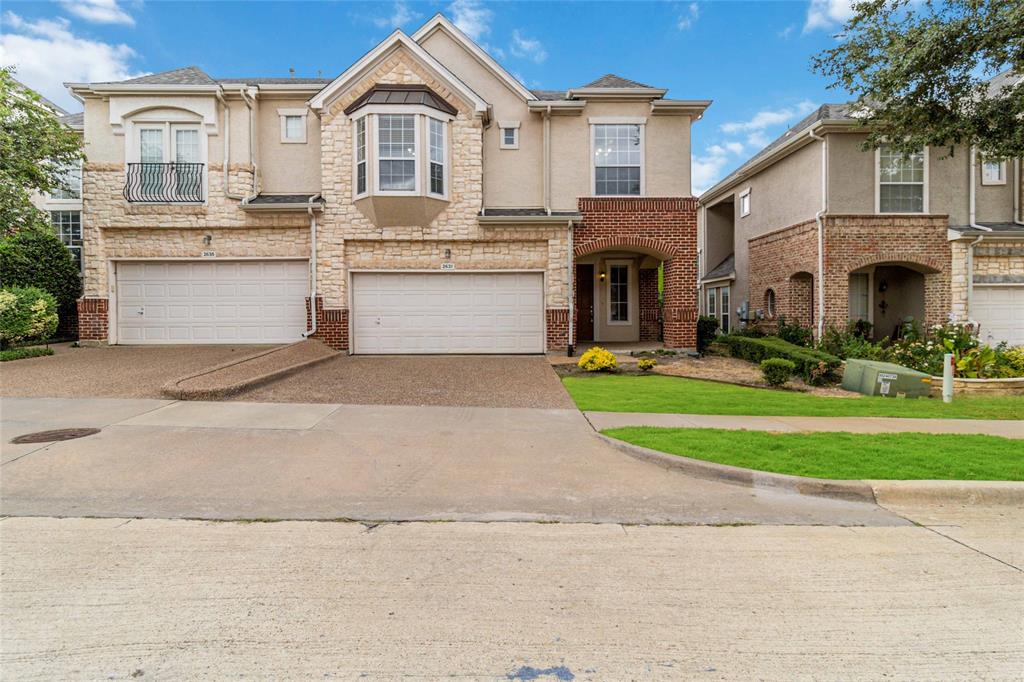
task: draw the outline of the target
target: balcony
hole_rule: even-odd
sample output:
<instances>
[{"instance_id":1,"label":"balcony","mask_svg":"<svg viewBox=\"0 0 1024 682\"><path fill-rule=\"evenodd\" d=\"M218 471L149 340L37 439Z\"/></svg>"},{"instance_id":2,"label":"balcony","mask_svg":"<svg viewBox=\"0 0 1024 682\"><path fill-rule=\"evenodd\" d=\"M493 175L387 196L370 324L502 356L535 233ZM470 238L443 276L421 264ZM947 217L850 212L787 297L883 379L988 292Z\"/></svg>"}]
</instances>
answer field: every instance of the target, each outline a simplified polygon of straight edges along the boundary
<instances>
[{"instance_id":1,"label":"balcony","mask_svg":"<svg viewBox=\"0 0 1024 682\"><path fill-rule=\"evenodd\" d=\"M129 163L123 195L129 203L204 203L204 175L205 163L195 163L171 162L173 163Z\"/></svg>"}]
</instances>

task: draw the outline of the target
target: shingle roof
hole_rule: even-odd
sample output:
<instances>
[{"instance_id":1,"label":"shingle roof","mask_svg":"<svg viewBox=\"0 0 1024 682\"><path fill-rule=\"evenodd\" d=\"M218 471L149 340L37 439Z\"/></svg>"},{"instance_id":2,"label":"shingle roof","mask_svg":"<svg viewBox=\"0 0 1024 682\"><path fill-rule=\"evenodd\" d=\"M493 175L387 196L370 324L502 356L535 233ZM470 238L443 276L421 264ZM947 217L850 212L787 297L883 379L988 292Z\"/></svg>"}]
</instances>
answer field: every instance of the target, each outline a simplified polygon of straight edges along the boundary
<instances>
[{"instance_id":1,"label":"shingle roof","mask_svg":"<svg viewBox=\"0 0 1024 682\"><path fill-rule=\"evenodd\" d=\"M1013 71L1013 69L1008 69L987 81L988 89L987 93L989 97L994 97L1001 96L1004 88L1013 87L1023 79L1022 75Z\"/></svg>"},{"instance_id":2,"label":"shingle roof","mask_svg":"<svg viewBox=\"0 0 1024 682\"><path fill-rule=\"evenodd\" d=\"M565 90L539 90L535 89L530 92L536 96L538 100L547 101L556 101L565 99Z\"/></svg>"},{"instance_id":3,"label":"shingle roof","mask_svg":"<svg viewBox=\"0 0 1024 682\"><path fill-rule=\"evenodd\" d=\"M181 68L134 78L118 82L125 84L154 85L211 85L216 83L212 78L196 66L188 66Z\"/></svg>"},{"instance_id":4,"label":"shingle roof","mask_svg":"<svg viewBox=\"0 0 1024 682\"><path fill-rule=\"evenodd\" d=\"M238 78L218 78L214 80L219 83L243 83L248 85L271 84L329 84L334 79L320 78L304 78L282 77L240 77Z\"/></svg>"},{"instance_id":5,"label":"shingle roof","mask_svg":"<svg viewBox=\"0 0 1024 682\"><path fill-rule=\"evenodd\" d=\"M84 124L84 112L80 112L75 114L70 114L59 117L59 121L66 126L73 128L81 128Z\"/></svg>"},{"instance_id":6,"label":"shingle roof","mask_svg":"<svg viewBox=\"0 0 1024 682\"><path fill-rule=\"evenodd\" d=\"M706 281L724 278L735 275L735 259L734 254L730 254L725 259L702 278L702 281Z\"/></svg>"},{"instance_id":7,"label":"shingle roof","mask_svg":"<svg viewBox=\"0 0 1024 682\"><path fill-rule=\"evenodd\" d=\"M425 86L419 85L385 85L381 84L375 86L358 98L344 110L344 113L349 114L363 106L372 104L391 105L420 105L429 107L454 116L458 113L456 109L442 97Z\"/></svg>"},{"instance_id":8,"label":"shingle roof","mask_svg":"<svg viewBox=\"0 0 1024 682\"><path fill-rule=\"evenodd\" d=\"M274 204L291 204L308 203L310 198L317 195L308 193L306 194L260 194L250 200L247 204L265 204L269 205Z\"/></svg>"},{"instance_id":9,"label":"shingle roof","mask_svg":"<svg viewBox=\"0 0 1024 682\"><path fill-rule=\"evenodd\" d=\"M581 87L586 88L653 88L651 86L644 84L612 74L607 74Z\"/></svg>"},{"instance_id":10,"label":"shingle roof","mask_svg":"<svg viewBox=\"0 0 1024 682\"><path fill-rule=\"evenodd\" d=\"M480 215L484 216L505 217L539 217L543 216L562 217L577 217L581 214L575 211L552 211L549 215L544 208L486 208Z\"/></svg>"},{"instance_id":11,"label":"shingle roof","mask_svg":"<svg viewBox=\"0 0 1024 682\"><path fill-rule=\"evenodd\" d=\"M958 225L950 226L950 229L963 233L968 234L1012 233L1024 232L1024 226L1019 225L1011 222L987 222L978 224L990 229L988 230L980 230L967 225Z\"/></svg>"}]
</instances>

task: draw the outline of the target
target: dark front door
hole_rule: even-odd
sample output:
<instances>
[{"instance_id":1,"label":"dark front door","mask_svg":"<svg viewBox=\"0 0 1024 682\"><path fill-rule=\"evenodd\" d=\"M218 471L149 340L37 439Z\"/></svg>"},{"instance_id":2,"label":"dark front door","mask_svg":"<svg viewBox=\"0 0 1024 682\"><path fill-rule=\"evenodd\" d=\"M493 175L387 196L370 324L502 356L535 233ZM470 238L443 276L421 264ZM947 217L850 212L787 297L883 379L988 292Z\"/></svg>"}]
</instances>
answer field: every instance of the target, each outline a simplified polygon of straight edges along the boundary
<instances>
[{"instance_id":1,"label":"dark front door","mask_svg":"<svg viewBox=\"0 0 1024 682\"><path fill-rule=\"evenodd\" d=\"M576 299L577 321L577 341L594 341L594 268L593 264L578 264L576 268Z\"/></svg>"}]
</instances>

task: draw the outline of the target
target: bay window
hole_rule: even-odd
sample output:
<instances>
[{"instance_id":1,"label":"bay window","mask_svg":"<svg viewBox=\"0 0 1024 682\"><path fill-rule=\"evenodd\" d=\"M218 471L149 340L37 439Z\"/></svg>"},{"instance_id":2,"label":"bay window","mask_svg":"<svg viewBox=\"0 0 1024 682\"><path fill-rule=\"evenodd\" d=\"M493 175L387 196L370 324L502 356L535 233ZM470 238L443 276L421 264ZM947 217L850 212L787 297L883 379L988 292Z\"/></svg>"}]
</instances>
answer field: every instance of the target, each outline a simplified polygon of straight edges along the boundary
<instances>
[{"instance_id":1,"label":"bay window","mask_svg":"<svg viewBox=\"0 0 1024 682\"><path fill-rule=\"evenodd\" d=\"M592 138L593 142L592 155L594 186L594 195L599 196L640 196L643 190L643 125L636 123L592 123Z\"/></svg>"},{"instance_id":2,"label":"bay window","mask_svg":"<svg viewBox=\"0 0 1024 682\"><path fill-rule=\"evenodd\" d=\"M415 115L402 115L382 114L377 116L378 154L378 188L383 192L413 193L417 190L416 153L417 140Z\"/></svg>"},{"instance_id":3,"label":"bay window","mask_svg":"<svg viewBox=\"0 0 1024 682\"><path fill-rule=\"evenodd\" d=\"M385 111L370 111L352 120L352 146L353 198L358 199L369 196L425 196L447 200L449 193L450 156L448 151L449 121L426 113L392 113L400 107L390 107Z\"/></svg>"},{"instance_id":4,"label":"bay window","mask_svg":"<svg viewBox=\"0 0 1024 682\"><path fill-rule=\"evenodd\" d=\"M445 132L445 124L438 120L428 117L429 127L429 159L430 181L429 194L444 196L445 192L445 159L446 155Z\"/></svg>"},{"instance_id":5,"label":"bay window","mask_svg":"<svg viewBox=\"0 0 1024 682\"><path fill-rule=\"evenodd\" d=\"M357 197L367 193L367 156L366 119L364 116L356 121L356 164L355 173L356 179L355 183Z\"/></svg>"},{"instance_id":6,"label":"bay window","mask_svg":"<svg viewBox=\"0 0 1024 682\"><path fill-rule=\"evenodd\" d=\"M909 155L905 155L887 145L883 145L876 152L876 209L878 213L923 213L928 211L927 182L927 149L921 150Z\"/></svg>"}]
</instances>

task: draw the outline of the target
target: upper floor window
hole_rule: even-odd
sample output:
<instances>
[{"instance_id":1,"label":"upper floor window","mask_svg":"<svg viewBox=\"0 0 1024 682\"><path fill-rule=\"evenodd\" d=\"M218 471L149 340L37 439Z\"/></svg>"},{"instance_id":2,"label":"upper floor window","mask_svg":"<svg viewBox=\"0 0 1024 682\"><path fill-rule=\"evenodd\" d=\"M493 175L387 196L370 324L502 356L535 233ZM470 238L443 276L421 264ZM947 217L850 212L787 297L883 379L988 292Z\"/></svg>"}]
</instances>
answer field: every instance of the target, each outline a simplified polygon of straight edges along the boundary
<instances>
[{"instance_id":1,"label":"upper floor window","mask_svg":"<svg viewBox=\"0 0 1024 682\"><path fill-rule=\"evenodd\" d=\"M356 165L355 170L356 182L356 195L362 195L366 194L368 189L367 164L367 132L366 127L367 121L365 117L357 120L355 124L355 151Z\"/></svg>"},{"instance_id":2,"label":"upper floor window","mask_svg":"<svg viewBox=\"0 0 1024 682\"><path fill-rule=\"evenodd\" d=\"M378 187L381 191L390 192L413 193L417 188L416 157L417 135L414 115L401 115L383 114L377 116L378 152Z\"/></svg>"},{"instance_id":3,"label":"upper floor window","mask_svg":"<svg viewBox=\"0 0 1024 682\"><path fill-rule=\"evenodd\" d=\"M80 211L50 211L51 224L55 233L69 250L78 265L80 272L82 268L82 238L81 215Z\"/></svg>"},{"instance_id":4,"label":"upper floor window","mask_svg":"<svg viewBox=\"0 0 1024 682\"><path fill-rule=\"evenodd\" d=\"M82 172L81 162L78 161L62 168L59 173L60 179L60 184L50 193L50 198L54 200L76 200L81 200Z\"/></svg>"},{"instance_id":5,"label":"upper floor window","mask_svg":"<svg viewBox=\"0 0 1024 682\"><path fill-rule=\"evenodd\" d=\"M500 139L499 149L519 149L519 129L520 125L519 121L500 121L498 124L499 127Z\"/></svg>"},{"instance_id":6,"label":"upper floor window","mask_svg":"<svg viewBox=\"0 0 1024 682\"><path fill-rule=\"evenodd\" d=\"M751 208L750 200L751 202L751 191L749 187L739 195L739 212L741 217L744 217L750 214Z\"/></svg>"},{"instance_id":7,"label":"upper floor window","mask_svg":"<svg viewBox=\"0 0 1024 682\"><path fill-rule=\"evenodd\" d=\"M986 159L982 160L982 185L1002 185L1006 184L1006 164L1005 160Z\"/></svg>"},{"instance_id":8,"label":"upper floor window","mask_svg":"<svg viewBox=\"0 0 1024 682\"><path fill-rule=\"evenodd\" d=\"M906 156L885 144L876 151L876 174L877 178L876 195L876 208L878 213L920 213L927 212L928 203L927 192L927 148Z\"/></svg>"},{"instance_id":9,"label":"upper floor window","mask_svg":"<svg viewBox=\"0 0 1024 682\"><path fill-rule=\"evenodd\" d=\"M306 127L306 110L297 108L277 109L280 120L281 132L281 143L297 143L302 144L307 142Z\"/></svg>"},{"instance_id":10,"label":"upper floor window","mask_svg":"<svg viewBox=\"0 0 1024 682\"><path fill-rule=\"evenodd\" d=\"M603 123L592 125L594 194L598 196L640 196L643 190L643 125L631 123Z\"/></svg>"},{"instance_id":11,"label":"upper floor window","mask_svg":"<svg viewBox=\"0 0 1024 682\"><path fill-rule=\"evenodd\" d=\"M129 162L124 195L129 201L155 203L199 203L204 200L205 166L203 161L205 147L199 124L189 123L137 123L135 127L137 135L136 157L138 162Z\"/></svg>"},{"instance_id":12,"label":"upper floor window","mask_svg":"<svg viewBox=\"0 0 1024 682\"><path fill-rule=\"evenodd\" d=\"M429 129L429 193L443 196L445 192L445 167L446 159L445 124L441 121L428 117Z\"/></svg>"}]
</instances>

